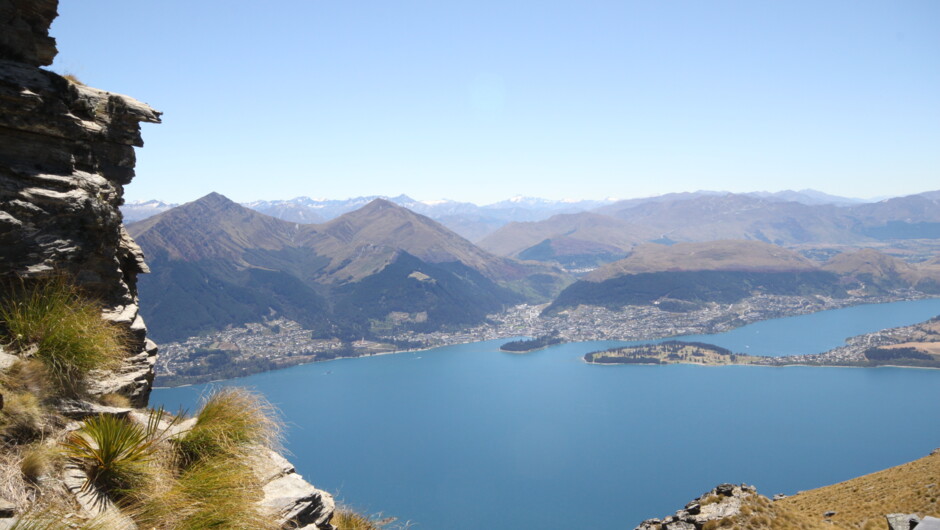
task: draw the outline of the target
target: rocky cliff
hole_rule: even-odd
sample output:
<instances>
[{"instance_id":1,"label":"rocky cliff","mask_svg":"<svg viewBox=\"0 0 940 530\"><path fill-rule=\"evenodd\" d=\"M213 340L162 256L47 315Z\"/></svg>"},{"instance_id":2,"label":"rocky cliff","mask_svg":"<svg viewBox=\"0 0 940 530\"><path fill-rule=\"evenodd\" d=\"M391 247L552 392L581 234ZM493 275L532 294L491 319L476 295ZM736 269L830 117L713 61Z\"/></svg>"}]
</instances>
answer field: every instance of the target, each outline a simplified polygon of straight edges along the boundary
<instances>
[{"instance_id":1,"label":"rocky cliff","mask_svg":"<svg viewBox=\"0 0 940 530\"><path fill-rule=\"evenodd\" d=\"M122 369L97 379L91 392L126 394L137 407L147 404L157 347L146 338L146 328L138 313L136 275L148 271L139 248L125 232L118 207L123 203L123 187L134 177L134 146L141 147L140 122L159 123L160 113L132 98L88 87L38 67L50 64L55 54L54 40L48 36L48 28L56 14L57 0L0 0L0 19L4 26L0 39L0 276L30 278L64 273L105 304L107 318L131 330L133 341Z\"/></svg>"},{"instance_id":2,"label":"rocky cliff","mask_svg":"<svg viewBox=\"0 0 940 530\"><path fill-rule=\"evenodd\" d=\"M115 370L93 372L86 390L89 401L69 400L53 402L55 421L31 418L41 436L25 437L3 446L0 465L4 469L3 496L11 499L0 499L0 529L10 526L12 514L30 510L35 488L57 490L62 486L74 492L84 518L106 508L106 502L84 505L92 477L78 467L68 471L64 479L47 470L35 484L25 484L15 469L23 467L23 455L47 442L52 446L79 427L78 423L64 424L62 418L77 419L106 415L133 419L149 401L157 350L138 311L137 274L149 272L140 249L126 231L118 208L123 202L124 187L134 178L135 148L143 146L140 123L160 123L160 112L132 98L96 89L39 67L50 65L56 53L55 41L47 32L57 13L58 0L0 0L0 284L7 287L36 279L66 278L103 306L102 317L129 331L123 364ZM257 503L284 527L329 529L333 510L332 496L306 483L288 462L274 452L260 452L250 463L263 496ZM0 373L30 356L30 352L4 352L0 343ZM137 410L91 403L97 396L124 395ZM13 402L5 408L0 394L0 409L7 436L12 437ZM116 527L133 529L134 525L125 518ZM34 397L29 410L38 411Z\"/></svg>"}]
</instances>

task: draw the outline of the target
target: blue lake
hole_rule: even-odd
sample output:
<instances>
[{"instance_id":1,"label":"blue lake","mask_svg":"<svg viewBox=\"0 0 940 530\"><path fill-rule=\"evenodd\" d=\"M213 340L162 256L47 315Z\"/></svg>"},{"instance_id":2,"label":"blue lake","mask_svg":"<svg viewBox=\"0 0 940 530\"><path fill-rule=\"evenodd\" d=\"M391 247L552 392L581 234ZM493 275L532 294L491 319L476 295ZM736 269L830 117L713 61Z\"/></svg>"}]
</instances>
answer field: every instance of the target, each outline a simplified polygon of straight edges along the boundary
<instances>
[{"instance_id":1,"label":"blue lake","mask_svg":"<svg viewBox=\"0 0 940 530\"><path fill-rule=\"evenodd\" d=\"M829 484L919 458L940 445L940 370L785 367L599 366L582 363L583 353L626 343L609 341L565 344L524 355L499 353L500 340L401 354L311 364L220 383L253 387L279 407L288 423L286 444L301 475L360 511L395 516L419 529L631 528L645 518L666 515L720 482L748 482L764 494L789 493ZM919 322L940 314L940 299L854 307L757 323L722 334L690 337L741 352L772 355L821 352L842 344L847 336ZM154 390L151 404L194 411L207 385Z\"/></svg>"}]
</instances>

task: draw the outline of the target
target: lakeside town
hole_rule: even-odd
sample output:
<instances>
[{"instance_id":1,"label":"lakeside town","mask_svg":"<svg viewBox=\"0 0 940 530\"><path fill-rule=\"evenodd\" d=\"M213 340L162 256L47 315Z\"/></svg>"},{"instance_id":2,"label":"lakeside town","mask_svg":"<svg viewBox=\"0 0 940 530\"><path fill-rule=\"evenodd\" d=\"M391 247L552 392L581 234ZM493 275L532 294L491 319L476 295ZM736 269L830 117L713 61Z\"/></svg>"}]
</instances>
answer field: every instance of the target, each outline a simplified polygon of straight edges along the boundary
<instances>
[{"instance_id":1,"label":"lakeside town","mask_svg":"<svg viewBox=\"0 0 940 530\"><path fill-rule=\"evenodd\" d=\"M358 357L492 340L555 335L565 342L604 340L638 341L695 334L708 334L724 332L753 322L863 304L892 302L925 298L924 294L910 290L899 290L888 295L875 297L848 297L755 295L733 304L708 303L686 312L667 311L657 305L629 306L616 310L592 306L582 306L553 315L541 315L546 305L519 305L489 316L486 323L462 329L424 333L405 331L385 335L372 340L345 341L319 338L296 322L274 315L262 322L249 323L181 341L162 344L157 366L157 385L172 386L235 377L302 364L346 357ZM786 364L851 364L858 361L863 349L847 346L830 352L788 358ZM758 364L782 364L778 359L770 358Z\"/></svg>"}]
</instances>

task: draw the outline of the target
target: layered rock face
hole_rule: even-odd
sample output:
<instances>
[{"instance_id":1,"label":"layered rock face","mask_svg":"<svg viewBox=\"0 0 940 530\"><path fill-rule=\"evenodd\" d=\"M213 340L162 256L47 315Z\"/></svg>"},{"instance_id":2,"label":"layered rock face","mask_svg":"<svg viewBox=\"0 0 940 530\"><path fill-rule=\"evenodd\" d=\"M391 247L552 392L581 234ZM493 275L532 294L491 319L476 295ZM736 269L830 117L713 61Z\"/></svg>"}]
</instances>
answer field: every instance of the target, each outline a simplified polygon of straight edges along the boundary
<instances>
[{"instance_id":1,"label":"layered rock face","mask_svg":"<svg viewBox=\"0 0 940 530\"><path fill-rule=\"evenodd\" d=\"M48 28L56 14L57 0L0 0L0 120L0 277L34 278L56 274L69 275L88 293L104 302L106 318L131 329L133 340L125 366L113 374L103 374L91 385L92 394L118 393L127 395L137 407L146 405L153 376L156 346L146 338L146 328L137 311L136 274L148 271L140 251L124 229L118 207L123 201L123 187L134 177L134 146L142 146L140 122L160 123L159 112L131 98L78 84L38 67L50 64L56 52L54 39L48 37Z\"/></svg>"},{"instance_id":2,"label":"layered rock face","mask_svg":"<svg viewBox=\"0 0 940 530\"><path fill-rule=\"evenodd\" d=\"M139 314L136 281L138 274L148 272L141 250L125 230L118 207L123 203L123 188L134 177L135 147L141 147L140 122L160 123L160 113L133 98L91 88L38 67L50 64L57 50L47 30L57 14L58 0L0 0L0 283L63 275L104 304L103 317L130 330L132 338L123 367L113 373L91 373L88 391L92 394L118 393L129 397L135 407L146 407L152 385L157 348L146 336L147 330ZM271 452L257 455L254 467L263 488L262 507L278 516L281 527L330 530L334 504L331 495L305 482L284 458ZM132 409L117 409L78 400L60 400L58 413L74 419L109 413L124 416L135 413ZM81 469L71 485L79 502L87 490L85 473ZM0 498L0 527L5 527L13 513ZM83 509L92 515L108 507L107 503L96 503ZM0 362L12 358L0 349Z\"/></svg>"}]
</instances>

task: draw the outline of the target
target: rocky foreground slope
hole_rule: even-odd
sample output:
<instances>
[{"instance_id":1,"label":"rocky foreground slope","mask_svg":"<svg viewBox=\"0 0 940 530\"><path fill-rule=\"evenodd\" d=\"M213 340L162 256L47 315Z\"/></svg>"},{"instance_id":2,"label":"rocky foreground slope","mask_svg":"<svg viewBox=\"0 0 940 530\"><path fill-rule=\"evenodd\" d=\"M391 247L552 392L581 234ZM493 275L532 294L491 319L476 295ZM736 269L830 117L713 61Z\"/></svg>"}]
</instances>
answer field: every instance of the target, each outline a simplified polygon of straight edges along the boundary
<instances>
[{"instance_id":1,"label":"rocky foreground slope","mask_svg":"<svg viewBox=\"0 0 940 530\"><path fill-rule=\"evenodd\" d=\"M125 331L124 360L115 368L92 372L81 394L70 399L46 395L38 388L31 398L25 390L10 391L6 408L0 391L0 442L0 527L8 527L38 499L52 495L69 495L75 522L109 509L109 503L91 498L82 469L45 469L25 481L25 447L65 439L82 425L77 420L103 415L129 419L142 415L150 393L157 348L147 337L147 329L138 311L137 274L149 272L141 251L124 229L118 208L123 202L123 188L134 177L135 147L141 147L140 122L160 123L160 113L133 98L90 87L40 68L50 64L56 52L54 39L48 35L49 26L57 14L57 0L0 0L0 277L6 298L16 286L51 278L66 278L104 307L103 318ZM272 452L257 460L254 472L264 497L256 500L286 527L331 528L333 498L302 480L287 461ZM13 370L21 374L37 351L9 345L0 348L0 379L14 385L27 385ZM132 407L101 405L101 396L127 404ZM134 523L119 517L115 527L132 528ZM23 424L39 431L25 434L13 428ZM24 410L33 416L42 412L50 417L25 417ZM41 437L40 443L29 440L33 434Z\"/></svg>"},{"instance_id":2,"label":"rocky foreground slope","mask_svg":"<svg viewBox=\"0 0 940 530\"><path fill-rule=\"evenodd\" d=\"M940 512L940 449L921 459L833 485L798 493L791 496L775 495L773 500L757 493L754 486L723 484L693 500L673 515L645 520L634 530L702 530L722 528L787 530L792 529L880 529L901 530L938 528Z\"/></svg>"}]
</instances>

